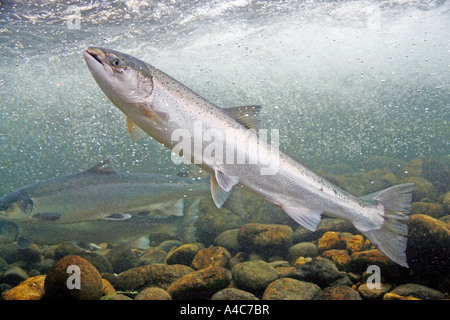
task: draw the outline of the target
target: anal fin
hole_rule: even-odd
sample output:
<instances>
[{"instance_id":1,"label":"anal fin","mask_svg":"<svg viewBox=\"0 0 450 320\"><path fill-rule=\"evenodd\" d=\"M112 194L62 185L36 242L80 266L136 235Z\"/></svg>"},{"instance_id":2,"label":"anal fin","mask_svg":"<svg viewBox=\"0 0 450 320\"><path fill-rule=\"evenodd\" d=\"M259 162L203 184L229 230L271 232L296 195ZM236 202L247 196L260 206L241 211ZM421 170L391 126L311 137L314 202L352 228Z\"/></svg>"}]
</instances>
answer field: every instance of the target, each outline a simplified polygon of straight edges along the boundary
<instances>
[{"instance_id":1,"label":"anal fin","mask_svg":"<svg viewBox=\"0 0 450 320\"><path fill-rule=\"evenodd\" d=\"M146 136L146 133L138 126L127 116L126 119L127 128L131 139L134 141L138 140Z\"/></svg>"}]
</instances>

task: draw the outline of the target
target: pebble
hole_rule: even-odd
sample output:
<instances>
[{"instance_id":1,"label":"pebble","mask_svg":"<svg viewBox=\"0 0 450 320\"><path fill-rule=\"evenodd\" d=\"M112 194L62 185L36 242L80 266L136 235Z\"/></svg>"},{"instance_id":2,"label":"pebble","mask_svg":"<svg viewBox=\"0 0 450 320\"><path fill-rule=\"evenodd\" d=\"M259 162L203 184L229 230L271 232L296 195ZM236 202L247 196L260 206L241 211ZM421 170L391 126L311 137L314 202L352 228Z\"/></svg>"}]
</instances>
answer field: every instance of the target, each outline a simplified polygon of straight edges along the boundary
<instances>
[{"instance_id":1,"label":"pebble","mask_svg":"<svg viewBox=\"0 0 450 320\"><path fill-rule=\"evenodd\" d=\"M120 291L140 291L147 287L156 286L166 290L171 284L180 278L194 271L192 268L182 265L152 264L154 265L147 265L130 269L118 275L118 278L114 287Z\"/></svg>"},{"instance_id":2,"label":"pebble","mask_svg":"<svg viewBox=\"0 0 450 320\"><path fill-rule=\"evenodd\" d=\"M168 253L165 260L165 263L171 265L176 264L180 264L190 266L195 256L199 251L200 250L200 246L196 244L185 244L176 248Z\"/></svg>"},{"instance_id":3,"label":"pebble","mask_svg":"<svg viewBox=\"0 0 450 320\"><path fill-rule=\"evenodd\" d=\"M330 249L322 253L322 256L331 260L336 266L339 270L348 271L350 270L350 264L351 258L347 250Z\"/></svg>"},{"instance_id":4,"label":"pebble","mask_svg":"<svg viewBox=\"0 0 450 320\"><path fill-rule=\"evenodd\" d=\"M172 298L168 292L167 291L157 287L150 287L145 289L138 293L134 299L135 300L172 300Z\"/></svg>"},{"instance_id":5,"label":"pebble","mask_svg":"<svg viewBox=\"0 0 450 320\"><path fill-rule=\"evenodd\" d=\"M104 257L98 254L90 252L83 252L76 255L78 255L79 256L90 262L98 271L100 274L103 273L113 273L113 267L111 263Z\"/></svg>"},{"instance_id":6,"label":"pebble","mask_svg":"<svg viewBox=\"0 0 450 320\"><path fill-rule=\"evenodd\" d=\"M2 298L5 300L40 300L44 293L44 283L46 276L44 275L41 275L29 278L17 286L14 287L3 295Z\"/></svg>"},{"instance_id":7,"label":"pebble","mask_svg":"<svg viewBox=\"0 0 450 320\"><path fill-rule=\"evenodd\" d=\"M86 260L76 255L69 255L56 262L54 266L51 268L46 276L44 286L45 293L43 299L62 300L98 300L103 294L103 285L100 274L92 264ZM80 289L69 289L68 284L69 279L75 272L69 273L67 271L69 266L78 266L80 273Z\"/></svg>"},{"instance_id":8,"label":"pebble","mask_svg":"<svg viewBox=\"0 0 450 320\"><path fill-rule=\"evenodd\" d=\"M435 300L444 299L445 295L441 292L432 288L425 286L417 284L411 283L407 283L394 288L391 293L402 296L408 297L408 296L424 300Z\"/></svg>"},{"instance_id":9,"label":"pebble","mask_svg":"<svg viewBox=\"0 0 450 320\"><path fill-rule=\"evenodd\" d=\"M296 258L303 257L309 257L313 258L317 256L319 256L320 253L318 248L316 244L309 242L302 242L294 245L289 248L289 255L291 259L291 261L294 261L298 259Z\"/></svg>"},{"instance_id":10,"label":"pebble","mask_svg":"<svg viewBox=\"0 0 450 320\"><path fill-rule=\"evenodd\" d=\"M5 271L3 275L3 282L9 284L13 286L17 285L23 281L29 278L29 276L26 271L19 267L15 266L14 266Z\"/></svg>"},{"instance_id":11,"label":"pebble","mask_svg":"<svg viewBox=\"0 0 450 320\"><path fill-rule=\"evenodd\" d=\"M346 241L346 249L350 254L356 252L362 251L366 245L366 243L363 236L359 235L355 235Z\"/></svg>"},{"instance_id":12,"label":"pebble","mask_svg":"<svg viewBox=\"0 0 450 320\"><path fill-rule=\"evenodd\" d=\"M272 282L278 279L278 273L276 269L268 263L264 261L260 260L249 261L240 263L234 266L231 271L233 276L234 283L237 288L254 293L263 292L268 285Z\"/></svg>"},{"instance_id":13,"label":"pebble","mask_svg":"<svg viewBox=\"0 0 450 320\"><path fill-rule=\"evenodd\" d=\"M41 261L41 257L42 253L39 247L35 244L31 244L30 246L25 249L19 251L17 256L17 260L21 260L25 262L27 264L31 264L36 263Z\"/></svg>"},{"instance_id":14,"label":"pebble","mask_svg":"<svg viewBox=\"0 0 450 320\"><path fill-rule=\"evenodd\" d=\"M301 281L290 278L281 278L270 283L265 290L262 299L265 300L313 300L316 295L321 291L320 287L314 283Z\"/></svg>"},{"instance_id":15,"label":"pebble","mask_svg":"<svg viewBox=\"0 0 450 320\"><path fill-rule=\"evenodd\" d=\"M225 247L230 253L234 253L239 251L240 247L238 240L238 235L239 229L230 229L232 230L227 230L221 233L214 239L214 243L215 245Z\"/></svg>"},{"instance_id":16,"label":"pebble","mask_svg":"<svg viewBox=\"0 0 450 320\"><path fill-rule=\"evenodd\" d=\"M388 258L377 249L368 250L352 253L350 263L350 268L352 272L361 274L366 271L369 266L374 265L378 266L380 268L382 276L389 281L398 281L404 278L409 274L409 270L400 266Z\"/></svg>"},{"instance_id":17,"label":"pebble","mask_svg":"<svg viewBox=\"0 0 450 320\"><path fill-rule=\"evenodd\" d=\"M226 248L219 246L211 246L213 247L206 248L198 251L198 252L193 259L192 263L192 267L197 270L198 270L214 266L228 267L229 262L231 255Z\"/></svg>"},{"instance_id":18,"label":"pebble","mask_svg":"<svg viewBox=\"0 0 450 320\"><path fill-rule=\"evenodd\" d=\"M57 261L68 255L76 255L83 252L79 247L72 243L62 243L55 247L53 251L52 252L53 254L51 258L52 258L56 261Z\"/></svg>"},{"instance_id":19,"label":"pebble","mask_svg":"<svg viewBox=\"0 0 450 320\"><path fill-rule=\"evenodd\" d=\"M315 298L315 300L362 300L362 299L358 292L351 288L347 286L336 286L332 287L327 287L322 290Z\"/></svg>"},{"instance_id":20,"label":"pebble","mask_svg":"<svg viewBox=\"0 0 450 320\"><path fill-rule=\"evenodd\" d=\"M153 248L148 250L138 258L138 265L141 266L151 264L160 264L164 263L165 259L166 259L167 253L159 248Z\"/></svg>"},{"instance_id":21,"label":"pebble","mask_svg":"<svg viewBox=\"0 0 450 320\"><path fill-rule=\"evenodd\" d=\"M225 288L215 293L211 298L211 300L259 300L256 296L249 292L235 288Z\"/></svg>"},{"instance_id":22,"label":"pebble","mask_svg":"<svg viewBox=\"0 0 450 320\"><path fill-rule=\"evenodd\" d=\"M184 244L181 241L177 240L166 240L159 244L158 248L166 252L170 252L173 249L182 245Z\"/></svg>"},{"instance_id":23,"label":"pebble","mask_svg":"<svg viewBox=\"0 0 450 320\"><path fill-rule=\"evenodd\" d=\"M289 247L292 246L293 240L293 232L292 228L286 225L250 223L240 227L238 234L238 240L240 247L250 252L254 252L269 256L274 254L281 255L287 254Z\"/></svg>"},{"instance_id":24,"label":"pebble","mask_svg":"<svg viewBox=\"0 0 450 320\"><path fill-rule=\"evenodd\" d=\"M115 273L120 273L122 272L138 266L138 260L136 256L130 247L125 245L120 245L115 247L110 251L106 254L105 258L109 261L112 266Z\"/></svg>"},{"instance_id":25,"label":"pebble","mask_svg":"<svg viewBox=\"0 0 450 320\"><path fill-rule=\"evenodd\" d=\"M390 291L392 287L390 284L380 283L380 288L369 288L367 284L365 283L358 287L358 291L361 296L365 299L372 300L378 300L382 299L384 295Z\"/></svg>"},{"instance_id":26,"label":"pebble","mask_svg":"<svg viewBox=\"0 0 450 320\"><path fill-rule=\"evenodd\" d=\"M223 289L229 285L232 279L231 273L229 270L219 266L215 266L190 273L182 277L170 285L167 290L171 297L175 300L197 300L210 299L212 295L218 291Z\"/></svg>"},{"instance_id":27,"label":"pebble","mask_svg":"<svg viewBox=\"0 0 450 320\"><path fill-rule=\"evenodd\" d=\"M333 249L346 249L347 245L347 240L348 240L353 236L349 233L344 233L332 231L327 231L329 232L324 233L322 237L319 239L318 244L318 248L320 252L322 252Z\"/></svg>"},{"instance_id":28,"label":"pebble","mask_svg":"<svg viewBox=\"0 0 450 320\"><path fill-rule=\"evenodd\" d=\"M421 275L430 280L436 279L436 277L441 276L448 272L450 264L450 229L449 225L430 216L419 214L411 216L408 223L409 231L408 243L406 251L410 268L421 274Z\"/></svg>"},{"instance_id":29,"label":"pebble","mask_svg":"<svg viewBox=\"0 0 450 320\"><path fill-rule=\"evenodd\" d=\"M301 265L293 272L288 274L287 276L301 281L311 282L316 284L323 288L340 284L352 285L352 283L348 277L344 274L339 271L334 263L330 260L323 257L317 257L310 261L305 263Z\"/></svg>"}]
</instances>

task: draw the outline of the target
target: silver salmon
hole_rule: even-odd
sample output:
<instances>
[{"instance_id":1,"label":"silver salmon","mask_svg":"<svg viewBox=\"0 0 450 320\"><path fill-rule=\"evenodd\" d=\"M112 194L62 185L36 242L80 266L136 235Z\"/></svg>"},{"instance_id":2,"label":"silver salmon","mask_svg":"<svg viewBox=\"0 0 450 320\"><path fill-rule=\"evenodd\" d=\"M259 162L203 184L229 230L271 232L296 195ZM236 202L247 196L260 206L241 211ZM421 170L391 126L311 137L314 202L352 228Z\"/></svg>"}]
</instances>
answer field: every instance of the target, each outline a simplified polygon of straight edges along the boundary
<instances>
[{"instance_id":1,"label":"silver salmon","mask_svg":"<svg viewBox=\"0 0 450 320\"><path fill-rule=\"evenodd\" d=\"M122 221L131 218L132 214L147 212L154 217L183 216L185 198L194 198L200 196L209 196L209 179L194 179L187 177L170 176L159 174L135 173L119 173L107 165L110 161L104 161L89 169L76 174L58 177L28 185L18 189L0 198L0 220L22 223L39 223L58 224L82 222L102 219Z\"/></svg>"},{"instance_id":2,"label":"silver salmon","mask_svg":"<svg viewBox=\"0 0 450 320\"><path fill-rule=\"evenodd\" d=\"M53 245L63 243L72 243L76 244L83 249L90 249L95 248L95 244L104 243L123 243L135 248L147 249L153 236L167 235L172 238L176 238L185 243L191 243L196 241L196 223L198 216L198 205L201 197L193 198L189 204L185 204L182 215L160 217L148 215L147 213L135 214L130 218L122 221L114 220L101 220L89 221L66 224L60 224L16 222L0 221L0 243L8 243L17 242L18 247L22 249L26 248L32 243L43 245Z\"/></svg>"},{"instance_id":3,"label":"silver salmon","mask_svg":"<svg viewBox=\"0 0 450 320\"><path fill-rule=\"evenodd\" d=\"M96 82L105 94L126 116L128 130L132 138L141 138L145 132L158 141L211 174L211 193L216 206L220 208L228 197L234 186L238 185L247 189L280 207L294 220L309 230L315 231L323 213L351 221L355 227L369 238L381 252L400 265L407 267L406 247L408 231L406 223L409 213L413 184L402 184L359 198L355 197L332 184L280 151L276 145L261 139L261 132L258 128L259 105L228 108L221 108L208 101L162 71L130 55L104 48L90 47L83 52L86 63ZM230 136L230 139L217 139Z\"/></svg>"}]
</instances>

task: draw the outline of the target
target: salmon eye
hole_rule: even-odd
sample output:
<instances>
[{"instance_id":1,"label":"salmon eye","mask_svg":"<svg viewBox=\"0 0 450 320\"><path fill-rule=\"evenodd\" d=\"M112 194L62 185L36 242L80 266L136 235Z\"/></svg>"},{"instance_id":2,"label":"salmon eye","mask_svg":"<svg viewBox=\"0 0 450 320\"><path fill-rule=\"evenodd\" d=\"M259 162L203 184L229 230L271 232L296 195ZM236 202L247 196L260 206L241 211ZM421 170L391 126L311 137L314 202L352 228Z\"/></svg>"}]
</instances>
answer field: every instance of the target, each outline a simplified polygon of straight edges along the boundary
<instances>
[{"instance_id":1,"label":"salmon eye","mask_svg":"<svg viewBox=\"0 0 450 320\"><path fill-rule=\"evenodd\" d=\"M116 67L119 67L120 65L120 60L116 58L112 61L112 65Z\"/></svg>"}]
</instances>

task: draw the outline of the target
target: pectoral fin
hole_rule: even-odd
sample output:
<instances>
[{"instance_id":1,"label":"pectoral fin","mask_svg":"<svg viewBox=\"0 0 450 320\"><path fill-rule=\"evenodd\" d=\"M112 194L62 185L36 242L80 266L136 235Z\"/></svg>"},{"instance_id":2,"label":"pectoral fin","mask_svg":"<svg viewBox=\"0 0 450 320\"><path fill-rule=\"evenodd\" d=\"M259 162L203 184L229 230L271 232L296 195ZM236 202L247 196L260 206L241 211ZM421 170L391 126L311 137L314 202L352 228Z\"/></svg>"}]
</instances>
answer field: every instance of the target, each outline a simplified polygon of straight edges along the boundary
<instances>
[{"instance_id":1,"label":"pectoral fin","mask_svg":"<svg viewBox=\"0 0 450 320\"><path fill-rule=\"evenodd\" d=\"M146 133L138 126L127 116L126 119L127 128L131 139L134 141L138 140L146 136Z\"/></svg>"},{"instance_id":2,"label":"pectoral fin","mask_svg":"<svg viewBox=\"0 0 450 320\"><path fill-rule=\"evenodd\" d=\"M119 221L128 219L132 217L130 214L115 213L103 218L106 220L115 220Z\"/></svg>"},{"instance_id":3,"label":"pectoral fin","mask_svg":"<svg viewBox=\"0 0 450 320\"><path fill-rule=\"evenodd\" d=\"M233 186L237 184L240 178L235 176L230 176L219 170L216 170L215 177L211 177L211 192L213 200L217 207L221 208L231 194Z\"/></svg>"},{"instance_id":4,"label":"pectoral fin","mask_svg":"<svg viewBox=\"0 0 450 320\"><path fill-rule=\"evenodd\" d=\"M156 108L147 102L143 101L142 101L138 103L138 106L145 112L148 117L153 118L155 117L156 118L163 122L168 122L169 118L169 116L167 113L160 111L156 110Z\"/></svg>"},{"instance_id":5,"label":"pectoral fin","mask_svg":"<svg viewBox=\"0 0 450 320\"><path fill-rule=\"evenodd\" d=\"M287 206L281 206L284 211L294 220L301 225L307 229L311 231L315 231L319 223L320 223L322 211L320 210L312 209L303 207Z\"/></svg>"}]
</instances>

